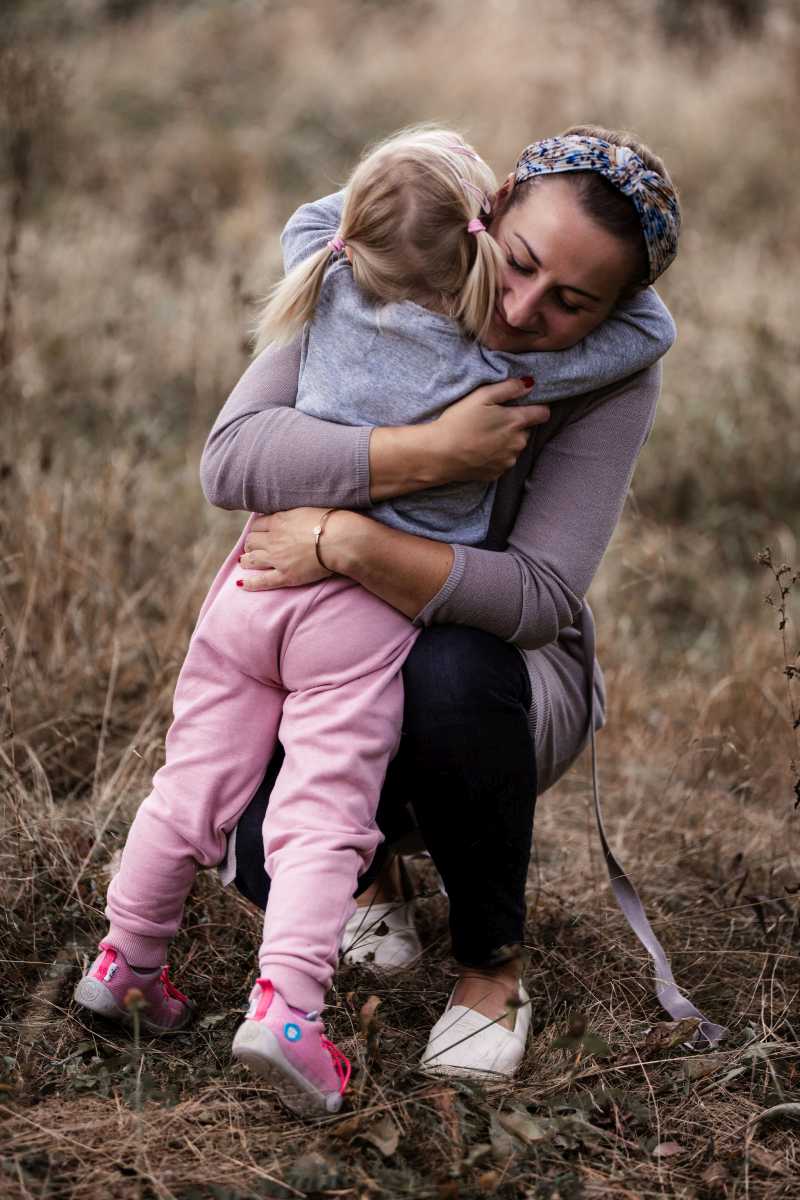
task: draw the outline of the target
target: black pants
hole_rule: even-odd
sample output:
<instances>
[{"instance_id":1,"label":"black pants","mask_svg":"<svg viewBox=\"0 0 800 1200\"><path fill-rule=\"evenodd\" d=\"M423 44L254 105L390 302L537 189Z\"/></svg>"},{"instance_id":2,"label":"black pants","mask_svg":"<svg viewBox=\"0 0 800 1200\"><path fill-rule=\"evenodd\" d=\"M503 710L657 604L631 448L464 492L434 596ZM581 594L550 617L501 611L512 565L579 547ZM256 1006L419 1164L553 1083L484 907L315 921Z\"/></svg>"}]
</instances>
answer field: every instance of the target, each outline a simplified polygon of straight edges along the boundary
<instances>
[{"instance_id":1,"label":"black pants","mask_svg":"<svg viewBox=\"0 0 800 1200\"><path fill-rule=\"evenodd\" d=\"M363 891L381 871L394 843L414 826L407 807L410 803L423 840L441 877L448 895L453 954L464 965L476 967L498 963L511 956L524 940L525 888L531 848L537 778L534 746L527 718L532 695L525 663L516 648L492 635L466 626L442 626L423 629L404 666L405 709L400 749L389 766L376 818L385 839L368 871L360 877L358 892ZM284 757L279 745L259 789L239 821L236 839L236 887L247 898L265 909L269 886L264 864L262 827L270 795Z\"/></svg>"}]
</instances>

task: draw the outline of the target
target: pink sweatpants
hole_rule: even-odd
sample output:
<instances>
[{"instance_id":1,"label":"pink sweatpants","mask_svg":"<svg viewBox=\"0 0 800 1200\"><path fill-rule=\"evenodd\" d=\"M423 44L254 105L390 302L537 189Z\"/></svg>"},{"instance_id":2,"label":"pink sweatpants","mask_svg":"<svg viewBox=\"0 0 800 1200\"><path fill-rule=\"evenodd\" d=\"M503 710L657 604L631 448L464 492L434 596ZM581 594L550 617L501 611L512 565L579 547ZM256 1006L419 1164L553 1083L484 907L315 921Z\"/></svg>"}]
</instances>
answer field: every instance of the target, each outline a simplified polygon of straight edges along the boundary
<instances>
[{"instance_id":1,"label":"pink sweatpants","mask_svg":"<svg viewBox=\"0 0 800 1200\"><path fill-rule=\"evenodd\" d=\"M291 1005L309 1011L321 1008L335 969L343 927L355 908L353 894L359 874L367 868L382 837L374 819L387 765L399 746L403 701L401 667L419 632L403 615L346 578L332 577L313 585L252 593L236 586L241 540L221 568L204 604L176 687L173 722L166 739L166 760L131 825L119 871L109 886L106 913L111 925L107 940L137 966L159 966L182 919L184 904L198 867L212 867L223 860L228 834L255 793L280 737L286 758L271 795L263 830L266 869L271 881L258 966Z\"/></svg>"}]
</instances>

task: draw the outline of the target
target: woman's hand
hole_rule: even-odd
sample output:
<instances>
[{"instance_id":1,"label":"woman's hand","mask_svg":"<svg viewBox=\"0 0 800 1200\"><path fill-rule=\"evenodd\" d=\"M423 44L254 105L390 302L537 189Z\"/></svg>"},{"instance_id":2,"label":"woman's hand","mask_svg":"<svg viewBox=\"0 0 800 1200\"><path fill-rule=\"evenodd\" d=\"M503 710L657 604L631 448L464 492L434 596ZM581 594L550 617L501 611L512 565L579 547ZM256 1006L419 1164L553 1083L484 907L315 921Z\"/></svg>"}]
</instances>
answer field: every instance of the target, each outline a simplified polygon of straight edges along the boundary
<instances>
[{"instance_id":1,"label":"woman's hand","mask_svg":"<svg viewBox=\"0 0 800 1200\"><path fill-rule=\"evenodd\" d=\"M532 427L549 419L550 409L541 405L504 407L507 401L520 399L533 388L533 379L508 379L500 383L481 387L451 405L434 421L396 427L379 426L372 429L369 444L370 499L374 503L448 483L470 481L493 481L514 465L527 444Z\"/></svg>"},{"instance_id":2,"label":"woman's hand","mask_svg":"<svg viewBox=\"0 0 800 1200\"><path fill-rule=\"evenodd\" d=\"M240 556L239 563L243 570L255 572L243 580L245 590L268 590L274 588L299 586L318 581L334 573L321 566L315 551L313 530L327 509L312 507L301 507L260 517L254 521L244 543L245 553Z\"/></svg>"},{"instance_id":3,"label":"woman's hand","mask_svg":"<svg viewBox=\"0 0 800 1200\"><path fill-rule=\"evenodd\" d=\"M495 480L514 465L527 444L532 427L548 421L550 409L542 405L506 406L506 401L518 399L530 392L533 385L532 378L526 377L480 387L459 401L447 407L437 419L423 427L434 437L441 463L442 481Z\"/></svg>"}]
</instances>

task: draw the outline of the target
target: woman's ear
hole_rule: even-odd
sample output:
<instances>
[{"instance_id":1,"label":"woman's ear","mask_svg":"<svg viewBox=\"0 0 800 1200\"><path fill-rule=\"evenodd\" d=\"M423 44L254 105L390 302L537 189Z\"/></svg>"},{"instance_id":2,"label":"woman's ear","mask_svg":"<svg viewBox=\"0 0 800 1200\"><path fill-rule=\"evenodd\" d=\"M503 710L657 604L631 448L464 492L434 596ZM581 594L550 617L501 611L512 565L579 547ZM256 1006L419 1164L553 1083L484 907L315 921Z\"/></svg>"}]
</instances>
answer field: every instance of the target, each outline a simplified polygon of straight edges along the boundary
<instances>
[{"instance_id":1,"label":"woman's ear","mask_svg":"<svg viewBox=\"0 0 800 1200\"><path fill-rule=\"evenodd\" d=\"M492 203L492 220L501 215L506 206L514 184L514 174L512 171L508 176L495 194Z\"/></svg>"}]
</instances>

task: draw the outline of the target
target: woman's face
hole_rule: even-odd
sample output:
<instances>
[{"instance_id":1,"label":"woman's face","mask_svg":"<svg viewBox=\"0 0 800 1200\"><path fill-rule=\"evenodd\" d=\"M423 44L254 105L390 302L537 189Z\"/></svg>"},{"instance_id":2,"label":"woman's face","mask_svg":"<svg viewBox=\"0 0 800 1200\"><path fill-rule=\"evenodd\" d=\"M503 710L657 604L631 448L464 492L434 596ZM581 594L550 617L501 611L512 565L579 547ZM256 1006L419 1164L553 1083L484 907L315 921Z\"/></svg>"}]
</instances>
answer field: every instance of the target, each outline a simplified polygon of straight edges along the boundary
<instances>
[{"instance_id":1,"label":"woman's face","mask_svg":"<svg viewBox=\"0 0 800 1200\"><path fill-rule=\"evenodd\" d=\"M506 204L513 176L509 178L498 193L496 214L488 228L501 247L506 261L493 320L488 335L481 340L490 348L512 352L559 350L574 346L610 314L623 288L628 285L634 265L632 252L623 242L597 225L581 208L572 186L564 178L550 176L528 189L525 199L509 208Z\"/></svg>"}]
</instances>

